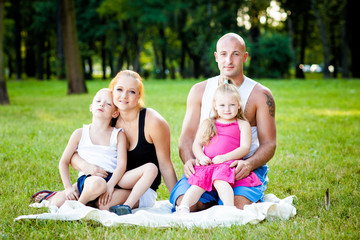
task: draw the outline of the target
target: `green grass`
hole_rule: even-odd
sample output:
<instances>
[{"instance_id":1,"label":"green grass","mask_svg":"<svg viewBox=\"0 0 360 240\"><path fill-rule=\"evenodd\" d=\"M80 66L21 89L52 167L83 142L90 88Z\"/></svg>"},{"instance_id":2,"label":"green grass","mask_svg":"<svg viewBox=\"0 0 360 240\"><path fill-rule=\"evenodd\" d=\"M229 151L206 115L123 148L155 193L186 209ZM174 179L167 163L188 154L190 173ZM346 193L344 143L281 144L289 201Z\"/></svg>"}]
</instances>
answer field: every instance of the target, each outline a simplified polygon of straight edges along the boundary
<instances>
[{"instance_id":1,"label":"green grass","mask_svg":"<svg viewBox=\"0 0 360 240\"><path fill-rule=\"evenodd\" d=\"M164 229L129 226L105 227L96 222L84 221L44 221L28 220L13 222L14 218L20 215L43 213L44 209L28 208L29 198L35 191L43 189L61 189L62 185L58 169L58 161L73 130L92 120L88 108L94 94L99 88L107 87L108 81L87 81L89 94L66 96L66 82L60 81L41 82L31 81L16 82L12 81L7 82L11 105L7 106L0 106L0 220L0 239L121 239L125 238L138 239L271 239L358 239L360 235L359 217L360 213L360 97L360 80L262 80L261 82L272 90L276 102L277 140L277 148L275 156L269 163L270 171L269 176L270 180L267 193L273 193L281 198L291 195L296 195L297 216L287 221L265 221L256 225L234 226L230 228L194 229L169 228ZM179 158L177 145L186 106L186 97L195 80L185 81L145 81L146 105L155 109L163 115L170 125L172 137L171 150L172 158L178 176L182 175L182 164ZM325 210L324 197L327 187L330 191L331 205L330 210ZM163 183L158 191L158 199L168 199L169 195ZM72 171L72 178L76 180L76 172Z\"/></svg>"}]
</instances>

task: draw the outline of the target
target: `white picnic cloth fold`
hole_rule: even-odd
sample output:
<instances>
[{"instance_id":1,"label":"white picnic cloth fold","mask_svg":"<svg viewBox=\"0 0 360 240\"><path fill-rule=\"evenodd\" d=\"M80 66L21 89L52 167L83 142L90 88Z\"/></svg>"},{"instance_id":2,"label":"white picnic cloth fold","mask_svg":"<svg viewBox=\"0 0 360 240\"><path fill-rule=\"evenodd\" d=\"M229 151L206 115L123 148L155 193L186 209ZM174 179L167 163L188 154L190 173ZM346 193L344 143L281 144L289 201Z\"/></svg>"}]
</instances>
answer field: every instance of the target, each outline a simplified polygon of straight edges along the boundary
<instances>
[{"instance_id":1,"label":"white picnic cloth fold","mask_svg":"<svg viewBox=\"0 0 360 240\"><path fill-rule=\"evenodd\" d=\"M203 211L180 215L171 212L172 206L168 200L157 201L153 207L149 208L134 209L132 214L120 216L105 210L101 210L86 206L76 201L66 201L60 208L52 207L49 208L50 213L46 213L31 215L25 215L15 218L15 221L26 219L37 219L60 220L68 221L81 220L93 220L98 222L105 226L116 226L121 224L134 225L138 225L150 227L184 227L189 228L193 227L208 228L219 226L225 227L229 227L234 224L239 225L243 225L249 223L256 224L266 219L271 220L276 219L287 220L296 215L296 209L293 205L293 200L296 196L290 196L281 200L272 194L267 194L264 199L265 201L261 203L255 203L245 206L244 210L240 210L229 206L214 206ZM47 207L48 202L44 201L42 203L29 205L32 207Z\"/></svg>"}]
</instances>

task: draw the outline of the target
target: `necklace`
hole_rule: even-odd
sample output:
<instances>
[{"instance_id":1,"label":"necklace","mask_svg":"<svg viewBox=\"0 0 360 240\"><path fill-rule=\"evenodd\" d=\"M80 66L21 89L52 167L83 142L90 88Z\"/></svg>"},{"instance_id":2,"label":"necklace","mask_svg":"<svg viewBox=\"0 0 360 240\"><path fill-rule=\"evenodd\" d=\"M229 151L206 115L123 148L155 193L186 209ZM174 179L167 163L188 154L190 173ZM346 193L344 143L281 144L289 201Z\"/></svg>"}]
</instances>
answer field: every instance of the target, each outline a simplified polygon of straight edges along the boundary
<instances>
[{"instance_id":1,"label":"necklace","mask_svg":"<svg viewBox=\"0 0 360 240\"><path fill-rule=\"evenodd\" d=\"M121 117L121 114L120 116L121 122L121 126L124 130L126 132L130 132L128 131L134 127L135 127L136 129L139 116L139 112L134 113L136 114L127 113L127 119L129 119L129 121L125 121L124 118Z\"/></svg>"},{"instance_id":2,"label":"necklace","mask_svg":"<svg viewBox=\"0 0 360 240\"><path fill-rule=\"evenodd\" d=\"M129 128L130 130L132 126L131 122L132 123L131 121L129 125L125 123L124 119L122 117L121 120L123 124L121 125L123 125L122 128L126 131L124 132L129 132Z\"/></svg>"},{"instance_id":3,"label":"necklace","mask_svg":"<svg viewBox=\"0 0 360 240\"><path fill-rule=\"evenodd\" d=\"M219 76L218 81L218 86L220 86L222 84L227 84L231 83L231 80L225 77L223 77ZM238 86L233 82L234 86L235 85L239 90L240 88L245 81L245 78L244 78L241 84Z\"/></svg>"}]
</instances>

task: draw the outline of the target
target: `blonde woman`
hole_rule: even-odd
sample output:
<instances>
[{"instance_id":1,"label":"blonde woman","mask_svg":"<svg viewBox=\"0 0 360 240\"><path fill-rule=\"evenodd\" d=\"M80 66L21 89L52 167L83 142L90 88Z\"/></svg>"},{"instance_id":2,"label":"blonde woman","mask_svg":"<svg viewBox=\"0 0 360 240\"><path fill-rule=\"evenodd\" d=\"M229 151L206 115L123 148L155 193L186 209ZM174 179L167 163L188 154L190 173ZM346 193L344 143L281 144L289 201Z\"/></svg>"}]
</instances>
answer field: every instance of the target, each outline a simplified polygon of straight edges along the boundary
<instances>
[{"instance_id":1,"label":"blonde woman","mask_svg":"<svg viewBox=\"0 0 360 240\"><path fill-rule=\"evenodd\" d=\"M170 130L167 122L158 112L150 108L145 108L144 99L144 87L142 79L138 73L130 70L125 70L118 73L110 82L109 87L113 94L113 102L119 112L119 116L114 124L115 127L124 129L126 137L127 161L126 173L133 173L132 177L133 181L128 181L126 186L121 189L114 189L111 200L105 203L97 201L95 206L100 209L113 211L119 215L131 213L131 209L139 207L150 207L154 205L157 196L156 191L160 185L162 176L169 192L171 192L177 181L177 179L170 155ZM87 174L106 178L108 174L105 170L93 164L90 164L82 159L78 154L74 154L71 160L72 167ZM147 174L153 174L149 171L133 171L146 165L153 163L157 168L155 180L149 182ZM44 198L50 201L50 205L56 205L56 201L63 201L64 195L58 193L47 198L45 193L41 193L36 196L37 200ZM150 187L145 192L141 191L141 185L147 185L148 183Z\"/></svg>"}]
</instances>

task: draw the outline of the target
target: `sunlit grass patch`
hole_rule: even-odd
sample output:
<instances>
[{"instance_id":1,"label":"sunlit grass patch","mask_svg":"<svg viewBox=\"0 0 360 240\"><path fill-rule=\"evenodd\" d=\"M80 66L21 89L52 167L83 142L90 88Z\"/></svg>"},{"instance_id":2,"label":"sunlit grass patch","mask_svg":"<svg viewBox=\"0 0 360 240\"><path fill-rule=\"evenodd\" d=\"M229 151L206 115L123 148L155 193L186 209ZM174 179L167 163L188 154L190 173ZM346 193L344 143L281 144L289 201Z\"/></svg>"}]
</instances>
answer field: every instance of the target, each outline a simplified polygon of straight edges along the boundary
<instances>
[{"instance_id":1,"label":"sunlit grass patch","mask_svg":"<svg viewBox=\"0 0 360 240\"><path fill-rule=\"evenodd\" d=\"M58 170L58 162L72 132L83 125L92 121L89 106L96 91L108 85L109 81L87 81L88 94L67 96L66 91L67 83L63 81L11 81L7 83L11 104L7 106L0 106L0 205L1 212L0 227L0 237L6 239L174 239L297 239L357 239L360 234L360 163L360 80L261 80L260 82L271 89L276 102L277 148L275 155L268 164L270 168L267 193L273 193L281 198L296 194L297 216L287 221L265 221L256 225L234 226L230 228L194 229L167 228L163 229L132 226L105 227L93 221L74 221L70 222L30 220L16 222L12 220L20 215L42 213L47 210L28 208L29 198L34 192L44 189L57 190L63 188ZM176 81L150 81L145 81L146 106L157 110L168 122L171 130L171 155L178 178L182 175L182 163L178 155L178 141L186 108L187 93L196 80ZM158 191L158 200L168 199L169 194L163 182ZM325 193L328 188L330 193L330 210L325 209ZM72 170L71 175L75 182L77 172Z\"/></svg>"}]
</instances>

